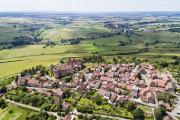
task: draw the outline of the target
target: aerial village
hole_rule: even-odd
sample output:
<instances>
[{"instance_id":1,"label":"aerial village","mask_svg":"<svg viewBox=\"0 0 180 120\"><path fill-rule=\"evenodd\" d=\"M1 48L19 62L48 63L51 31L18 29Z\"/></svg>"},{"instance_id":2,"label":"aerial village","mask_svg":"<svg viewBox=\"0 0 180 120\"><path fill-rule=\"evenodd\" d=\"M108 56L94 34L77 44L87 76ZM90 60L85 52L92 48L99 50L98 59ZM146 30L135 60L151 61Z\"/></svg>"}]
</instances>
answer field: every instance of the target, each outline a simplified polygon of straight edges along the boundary
<instances>
[{"instance_id":1,"label":"aerial village","mask_svg":"<svg viewBox=\"0 0 180 120\"><path fill-rule=\"evenodd\" d=\"M172 76L167 72L161 72L155 69L153 65L146 63L142 63L138 65L133 63L129 64L97 64L89 68L85 68L84 63L83 65L83 60L69 58L66 62L56 65L50 65L49 69L51 76L45 74L41 74L38 70L35 76L30 75L32 74L21 75L9 85L9 89L15 89L21 86L25 87L30 91L35 91L45 96L52 96L54 103L59 103L60 99L65 96L65 89L71 89L82 94L86 94L89 90L94 90L105 99L107 100L109 104L114 105L118 103L124 103L128 101L132 101L137 104L146 105L151 107L155 107L159 105L163 105L167 109L172 109L169 105L157 100L157 93L167 93L174 94L176 89L176 85L173 81ZM72 75L72 80L64 82L60 79L68 75ZM67 110L71 105L71 103L63 102L62 107L63 110ZM70 113L63 118L66 120L71 120L73 115L72 110L70 115Z\"/></svg>"}]
</instances>

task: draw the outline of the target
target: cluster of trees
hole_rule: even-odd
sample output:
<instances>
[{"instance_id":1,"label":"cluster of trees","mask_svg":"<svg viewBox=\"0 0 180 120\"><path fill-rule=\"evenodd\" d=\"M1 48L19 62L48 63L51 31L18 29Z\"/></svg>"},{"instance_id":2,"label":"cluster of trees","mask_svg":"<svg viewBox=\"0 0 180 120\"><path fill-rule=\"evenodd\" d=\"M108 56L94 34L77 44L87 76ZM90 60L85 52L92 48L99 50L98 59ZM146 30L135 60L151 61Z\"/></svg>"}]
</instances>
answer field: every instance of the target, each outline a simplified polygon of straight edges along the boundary
<instances>
[{"instance_id":1,"label":"cluster of trees","mask_svg":"<svg viewBox=\"0 0 180 120\"><path fill-rule=\"evenodd\" d=\"M88 113L92 114L93 113L93 109L92 106L88 105L90 106L86 106L78 105L76 106L77 110L78 111L84 113Z\"/></svg>"},{"instance_id":2,"label":"cluster of trees","mask_svg":"<svg viewBox=\"0 0 180 120\"><path fill-rule=\"evenodd\" d=\"M119 57L113 57L112 62L114 63L112 64L123 63L133 63L138 64L144 61L140 59L139 59L136 57L126 58L128 57L117 56Z\"/></svg>"},{"instance_id":3,"label":"cluster of trees","mask_svg":"<svg viewBox=\"0 0 180 120\"><path fill-rule=\"evenodd\" d=\"M109 118L98 116L93 115L88 117L89 116L83 115L79 115L78 118L80 120L114 120Z\"/></svg>"},{"instance_id":4,"label":"cluster of trees","mask_svg":"<svg viewBox=\"0 0 180 120\"><path fill-rule=\"evenodd\" d=\"M21 102L22 103L31 105L36 107L40 107L45 103L52 103L53 105L52 98L50 97L45 97L41 95L36 92L33 94L28 93L27 89L24 87L19 87L21 88L17 88L16 90L9 91L5 94L6 98L10 99L17 102Z\"/></svg>"},{"instance_id":5,"label":"cluster of trees","mask_svg":"<svg viewBox=\"0 0 180 120\"><path fill-rule=\"evenodd\" d=\"M68 75L70 76L66 76L61 79L67 83L71 81L72 79L72 75Z\"/></svg>"},{"instance_id":6,"label":"cluster of trees","mask_svg":"<svg viewBox=\"0 0 180 120\"><path fill-rule=\"evenodd\" d=\"M50 46L51 47L55 46L57 44L53 41L49 41L47 42L46 42L44 47L43 48Z\"/></svg>"},{"instance_id":7,"label":"cluster of trees","mask_svg":"<svg viewBox=\"0 0 180 120\"><path fill-rule=\"evenodd\" d=\"M7 91L7 87L5 85L1 85L3 86L0 86L0 94L8 92Z\"/></svg>"},{"instance_id":8,"label":"cluster of trees","mask_svg":"<svg viewBox=\"0 0 180 120\"><path fill-rule=\"evenodd\" d=\"M87 99L92 101L94 103L100 106L100 105L107 104L108 104L107 100L102 97L102 96L98 94L94 95L96 92L96 90L91 90L87 92L83 97L83 98L87 98ZM97 109L92 105L84 105L79 104L76 106L78 111L84 113L93 113L93 110Z\"/></svg>"},{"instance_id":9,"label":"cluster of trees","mask_svg":"<svg viewBox=\"0 0 180 120\"><path fill-rule=\"evenodd\" d=\"M161 69L166 67L167 68L171 68L169 69L173 68L174 70L178 69L178 67L180 63L180 59L178 58L175 57L177 56L172 56L172 60L173 59L175 60L170 62L170 61L163 60L159 61L156 61L156 67ZM160 55L157 57L161 58L163 56Z\"/></svg>"},{"instance_id":10,"label":"cluster of trees","mask_svg":"<svg viewBox=\"0 0 180 120\"><path fill-rule=\"evenodd\" d=\"M149 21L139 22L136 24L140 25L143 25L150 24L164 22L161 20L157 20L155 21Z\"/></svg>"},{"instance_id":11,"label":"cluster of trees","mask_svg":"<svg viewBox=\"0 0 180 120\"><path fill-rule=\"evenodd\" d=\"M91 90L87 92L84 97L91 100L98 105L108 104L106 103L108 103L106 99L104 99L101 95L97 94L96 96L92 96L96 93L96 90Z\"/></svg>"},{"instance_id":12,"label":"cluster of trees","mask_svg":"<svg viewBox=\"0 0 180 120\"><path fill-rule=\"evenodd\" d=\"M127 104L127 106L126 106L128 111L132 112L135 119L137 119L144 120L145 116L145 114L143 110L139 108L136 107L135 103L129 101Z\"/></svg>"},{"instance_id":13,"label":"cluster of trees","mask_svg":"<svg viewBox=\"0 0 180 120\"><path fill-rule=\"evenodd\" d=\"M57 114L59 115L57 116L63 116L63 117L67 115L69 112L68 110L66 111L59 110Z\"/></svg>"},{"instance_id":14,"label":"cluster of trees","mask_svg":"<svg viewBox=\"0 0 180 120\"><path fill-rule=\"evenodd\" d=\"M172 28L168 30L171 32L178 32L179 33L180 32L180 28Z\"/></svg>"},{"instance_id":15,"label":"cluster of trees","mask_svg":"<svg viewBox=\"0 0 180 120\"><path fill-rule=\"evenodd\" d=\"M111 37L115 35L120 35L121 33L120 32L112 33L100 33L94 32L96 33L88 33L87 36L91 36L86 39L93 39L91 40L101 38L106 38Z\"/></svg>"},{"instance_id":16,"label":"cluster of trees","mask_svg":"<svg viewBox=\"0 0 180 120\"><path fill-rule=\"evenodd\" d=\"M37 72L41 72L38 74L43 75L47 74L48 75L49 74L49 70L45 67L41 65L38 65L38 66L30 68L31 69L28 69L21 71L20 75L23 77L27 75L33 75L37 73Z\"/></svg>"},{"instance_id":17,"label":"cluster of trees","mask_svg":"<svg viewBox=\"0 0 180 120\"><path fill-rule=\"evenodd\" d=\"M4 99L0 98L0 108L3 109L6 107L6 103Z\"/></svg>"},{"instance_id":18,"label":"cluster of trees","mask_svg":"<svg viewBox=\"0 0 180 120\"><path fill-rule=\"evenodd\" d=\"M75 39L69 39L65 40L65 39L60 40L61 44L65 44L70 45L80 44L80 43L83 38L77 38Z\"/></svg>"},{"instance_id":19,"label":"cluster of trees","mask_svg":"<svg viewBox=\"0 0 180 120\"><path fill-rule=\"evenodd\" d=\"M61 111L61 106L56 104L48 103L44 103L41 107L42 110L47 111L56 112Z\"/></svg>"},{"instance_id":20,"label":"cluster of trees","mask_svg":"<svg viewBox=\"0 0 180 120\"><path fill-rule=\"evenodd\" d=\"M41 111L37 113L32 112L26 116L26 120L56 120L56 116L50 115L46 112L42 111Z\"/></svg>"},{"instance_id":21,"label":"cluster of trees","mask_svg":"<svg viewBox=\"0 0 180 120\"><path fill-rule=\"evenodd\" d=\"M130 112L132 113L135 119L138 119L143 120L145 118L145 114L143 110L137 107L134 102L132 102L128 101L130 102L125 103L127 102L123 103L119 103L119 105L117 102L116 107L117 106L121 105L120 106L125 108ZM82 96L90 100L94 103L100 106L101 105L109 104L106 99L105 99L100 95L96 94L98 95L95 95L95 92L96 91L92 90L88 92L88 94L87 92L85 96ZM94 112L92 111L97 109L92 105L84 105L78 104L76 107L79 112L86 113L91 113L89 114L93 113ZM104 108L102 110L109 112L112 110ZM112 106L113 109L115 106Z\"/></svg>"},{"instance_id":22,"label":"cluster of trees","mask_svg":"<svg viewBox=\"0 0 180 120\"><path fill-rule=\"evenodd\" d=\"M105 61L103 57L102 56L97 54L98 55L94 55L89 57L85 57L82 59L86 62L100 63L104 61Z\"/></svg>"},{"instance_id":23,"label":"cluster of trees","mask_svg":"<svg viewBox=\"0 0 180 120\"><path fill-rule=\"evenodd\" d=\"M9 49L13 48L13 45L11 44L4 44L0 43L0 50L5 49Z\"/></svg>"},{"instance_id":24,"label":"cluster of trees","mask_svg":"<svg viewBox=\"0 0 180 120\"><path fill-rule=\"evenodd\" d=\"M166 94L162 93L159 93L157 96L158 101L162 101L161 100L167 103L173 104L172 103L173 101L176 97L173 95L169 93L164 93Z\"/></svg>"},{"instance_id":25,"label":"cluster of trees","mask_svg":"<svg viewBox=\"0 0 180 120\"><path fill-rule=\"evenodd\" d=\"M179 65L180 63L180 58L177 57L177 56L173 56L170 58L174 59L173 65Z\"/></svg>"},{"instance_id":26,"label":"cluster of trees","mask_svg":"<svg viewBox=\"0 0 180 120\"><path fill-rule=\"evenodd\" d=\"M18 46L21 45L33 44L35 42L40 42L41 40L36 37L22 36L18 37L15 37L13 41L12 40L12 45Z\"/></svg>"},{"instance_id":27,"label":"cluster of trees","mask_svg":"<svg viewBox=\"0 0 180 120\"><path fill-rule=\"evenodd\" d=\"M6 97L7 98L12 100L18 102L25 104L31 105L37 107L41 108L42 111L45 111L58 112L58 114L62 116L62 115L66 115L69 111L69 110L64 111L60 108L62 108L62 101L63 103L62 99L58 104L54 104L53 97L46 97L36 92L33 94L28 93L28 91L26 87L20 87L15 90L10 91L5 95ZM67 90L63 91L65 92L65 97L63 98L66 98L70 96L70 92Z\"/></svg>"},{"instance_id":28,"label":"cluster of trees","mask_svg":"<svg viewBox=\"0 0 180 120\"><path fill-rule=\"evenodd\" d=\"M164 68L170 66L171 64L174 65L179 65L180 61L180 59L176 59L174 62L164 61L160 61L159 63L160 67Z\"/></svg>"}]
</instances>

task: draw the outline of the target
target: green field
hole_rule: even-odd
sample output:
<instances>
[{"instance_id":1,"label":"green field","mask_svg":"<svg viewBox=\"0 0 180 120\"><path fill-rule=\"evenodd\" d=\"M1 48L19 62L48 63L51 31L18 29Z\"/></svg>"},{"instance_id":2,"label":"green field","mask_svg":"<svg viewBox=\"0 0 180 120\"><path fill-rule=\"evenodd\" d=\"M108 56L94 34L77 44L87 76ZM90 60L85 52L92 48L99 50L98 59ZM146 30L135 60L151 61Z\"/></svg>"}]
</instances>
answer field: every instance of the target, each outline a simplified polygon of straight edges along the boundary
<instances>
[{"instance_id":1,"label":"green field","mask_svg":"<svg viewBox=\"0 0 180 120\"><path fill-rule=\"evenodd\" d=\"M32 36L37 35L37 37L42 39L43 43L45 41L58 41L62 39L66 39L83 38L89 37L88 34L91 33L102 33L106 32L108 33L111 31L104 27L102 23L98 23L94 21L88 20L90 21L75 21L67 25L58 24L51 20L52 19L45 20L47 19L38 20L30 18L14 18L10 17L6 18L6 17L0 19L0 43L7 43L11 43L15 37L18 37L22 35ZM1 47L2 45L0 44L0 45Z\"/></svg>"},{"instance_id":2,"label":"green field","mask_svg":"<svg viewBox=\"0 0 180 120\"><path fill-rule=\"evenodd\" d=\"M179 41L179 34L163 33L156 33L152 34L143 34L143 38L135 35L130 38L128 38L123 35L118 35L113 37L94 39L96 40L85 40L81 41L81 44L75 45L64 45L66 46L57 45L53 47L49 47L43 48L44 45L31 45L18 47L10 49L1 50L0 53L0 78L4 76L5 76L19 72L24 69L37 65L42 64L46 66L50 65L51 64L57 64L59 60L60 59L66 57L79 57L88 56L97 53L104 55L114 55L124 53L129 53L141 50L145 48L145 43L154 41L155 37L159 39L159 41L156 45L148 45L149 51L144 53L140 53L139 55L146 57L162 55L163 56L180 56L180 50L175 43ZM130 39L133 41L124 46L118 46L119 41L123 41L125 42L129 40ZM154 47L158 45L158 49ZM171 38L175 38L176 39L171 39Z\"/></svg>"},{"instance_id":3,"label":"green field","mask_svg":"<svg viewBox=\"0 0 180 120\"><path fill-rule=\"evenodd\" d=\"M49 40L54 41L58 41L62 39L69 39L80 38L84 38L88 37L88 33L96 33L111 32L108 29L104 28L102 24L94 23L86 23L82 21L77 21L79 22L76 22L72 24L65 26L57 26L56 24L56 26L49 29L43 31L41 35L38 37L42 38L45 41Z\"/></svg>"},{"instance_id":4,"label":"green field","mask_svg":"<svg viewBox=\"0 0 180 120\"><path fill-rule=\"evenodd\" d=\"M48 66L51 64L57 64L59 60L65 57L81 57L93 55L97 53L104 56L115 56L120 55L133 56L133 55L142 59L150 59L153 61L157 60L162 59L170 61L167 57L176 56L180 56L180 33L167 31L161 32L153 32L153 30L160 29L171 28L170 24L179 24L178 19L176 19L176 22L162 22L157 19L157 23L151 24L140 24L138 23L156 20L156 18L144 18L138 21L134 19L127 21L131 24L134 24L135 33L128 37L124 34L111 36L107 37L100 37L96 39L88 39L95 33L111 33L111 30L104 27L103 21L107 21L107 20L115 22L115 23L124 24L125 21L119 18L115 18L110 16L103 17L100 19L96 19L89 17L85 16L85 17L80 16L78 19L71 19L69 24L64 24L64 20L63 22L53 18L42 18L42 19L30 17L2 17L0 20L0 49L9 44L3 44L7 42L11 44L11 43L15 37L22 35L37 35L37 37L43 39L40 43L32 45L26 45L14 47L10 49L6 49L0 50L0 78L9 75L20 72L21 70L25 69L41 64ZM74 39L77 38L85 38L85 40L81 40L81 43L76 45L58 45L51 47L45 47L44 49L45 44L44 43L48 41L53 41L57 42L62 39ZM141 27L145 29L150 30L149 32L143 31L140 32ZM162 58L156 58L161 54ZM143 52L146 47L147 51ZM173 19L169 19L172 21Z\"/></svg>"}]
</instances>

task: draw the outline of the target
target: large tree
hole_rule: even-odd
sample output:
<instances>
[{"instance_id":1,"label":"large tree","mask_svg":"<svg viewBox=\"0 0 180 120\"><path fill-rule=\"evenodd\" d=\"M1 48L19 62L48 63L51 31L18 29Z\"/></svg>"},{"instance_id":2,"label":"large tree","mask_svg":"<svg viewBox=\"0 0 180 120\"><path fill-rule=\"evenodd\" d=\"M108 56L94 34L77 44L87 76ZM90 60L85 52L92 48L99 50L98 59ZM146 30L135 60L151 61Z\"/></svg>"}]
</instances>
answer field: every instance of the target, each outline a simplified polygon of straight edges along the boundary
<instances>
[{"instance_id":1,"label":"large tree","mask_svg":"<svg viewBox=\"0 0 180 120\"><path fill-rule=\"evenodd\" d=\"M1 98L0 99L0 108L4 108L6 105L5 100Z\"/></svg>"},{"instance_id":2,"label":"large tree","mask_svg":"<svg viewBox=\"0 0 180 120\"><path fill-rule=\"evenodd\" d=\"M164 116L166 115L166 111L165 108L161 107L158 107L155 111L155 116L156 120L163 120Z\"/></svg>"},{"instance_id":3,"label":"large tree","mask_svg":"<svg viewBox=\"0 0 180 120\"><path fill-rule=\"evenodd\" d=\"M144 120L145 116L144 115L144 111L142 109L138 108L137 108L133 111L133 115L135 119L137 119Z\"/></svg>"},{"instance_id":4,"label":"large tree","mask_svg":"<svg viewBox=\"0 0 180 120\"><path fill-rule=\"evenodd\" d=\"M128 102L127 105L127 107L128 111L132 111L136 109L136 105L132 102Z\"/></svg>"}]
</instances>

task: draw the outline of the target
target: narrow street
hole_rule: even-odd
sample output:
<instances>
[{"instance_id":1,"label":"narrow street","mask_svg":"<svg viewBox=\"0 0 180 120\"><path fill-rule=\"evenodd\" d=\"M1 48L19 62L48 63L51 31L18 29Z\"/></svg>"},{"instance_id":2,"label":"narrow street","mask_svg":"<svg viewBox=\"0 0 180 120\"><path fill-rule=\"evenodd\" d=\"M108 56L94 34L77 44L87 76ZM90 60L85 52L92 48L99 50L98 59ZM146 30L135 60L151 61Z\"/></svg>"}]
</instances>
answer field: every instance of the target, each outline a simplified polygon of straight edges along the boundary
<instances>
[{"instance_id":1,"label":"narrow street","mask_svg":"<svg viewBox=\"0 0 180 120\"><path fill-rule=\"evenodd\" d=\"M154 108L158 107L157 106L156 104L146 103L141 100L140 99L130 98L130 100L142 105L148 106Z\"/></svg>"}]
</instances>

